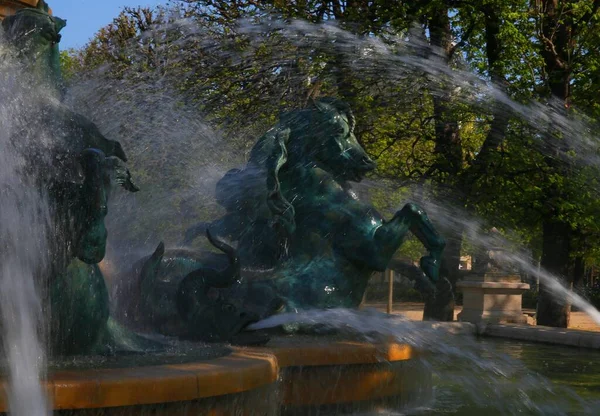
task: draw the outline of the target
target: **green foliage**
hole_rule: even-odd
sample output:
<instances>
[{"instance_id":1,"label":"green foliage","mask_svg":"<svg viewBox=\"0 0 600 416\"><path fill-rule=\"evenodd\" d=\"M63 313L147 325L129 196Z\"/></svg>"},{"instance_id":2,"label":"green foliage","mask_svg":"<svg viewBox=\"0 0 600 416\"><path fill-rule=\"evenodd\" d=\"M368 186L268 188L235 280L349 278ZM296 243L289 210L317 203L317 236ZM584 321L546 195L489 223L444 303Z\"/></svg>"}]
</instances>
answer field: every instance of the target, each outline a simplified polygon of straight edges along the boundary
<instances>
[{"instance_id":1,"label":"green foliage","mask_svg":"<svg viewBox=\"0 0 600 416\"><path fill-rule=\"evenodd\" d=\"M539 291L535 288L533 288L523 293L522 302L522 307L528 309L535 309L537 304L539 293Z\"/></svg>"},{"instance_id":2,"label":"green foliage","mask_svg":"<svg viewBox=\"0 0 600 416\"><path fill-rule=\"evenodd\" d=\"M596 308L600 308L600 285L596 283L595 285L588 285L584 286L581 295L590 303Z\"/></svg>"},{"instance_id":3,"label":"green foliage","mask_svg":"<svg viewBox=\"0 0 600 416\"><path fill-rule=\"evenodd\" d=\"M559 38L548 38L543 29L551 17L547 2L485 0L469 2L430 2L278 0L253 1L190 0L177 2L170 10L127 9L97 35L83 50L63 52L61 60L66 78L107 65L111 77L143 80L151 73L186 96L186 105L193 105L239 149L248 149L257 137L275 123L280 113L305 104L314 96L333 95L348 101L357 116L357 137L379 166L374 176L384 185L371 187L369 192L377 209L390 214L420 188L449 198L460 208L503 230L512 230L511 239L532 249L536 256L540 254L542 222L550 217L568 223L576 232L572 255L583 255L590 264L600 262L598 216L600 209L597 168L592 164L578 163L585 155L583 148L567 147L565 140L542 125L530 125L517 113L495 102L492 94L474 98L471 90L456 91L452 76L435 78L423 72L392 63L395 55L411 53L399 46L398 38L432 45L436 19L447 17L450 43L442 41L440 54L451 73L465 67L518 102L549 99L554 75L548 72L548 53L559 46ZM560 22L573 25L572 39L554 58L567 68L572 90L565 103L578 110L564 111L567 118L584 118L593 125L600 114L600 34L597 2L589 1L558 1L567 12ZM356 44L334 41L314 28L325 41L287 37L278 25L268 25L272 16L287 22L297 19L313 23L334 22L357 42L374 38L389 46L389 55L360 60L347 51ZM410 239L401 254L413 259L421 256L419 244ZM455 129L454 143L443 145L439 127ZM196 30L193 34L174 23L183 16L193 20ZM449 174L447 155L458 155L459 162ZM167 23L173 30L150 31L153 26ZM497 130L501 114L508 115L503 129ZM567 148L557 163L555 149ZM470 244L465 244L464 254L469 254ZM239 18L251 20L239 26Z\"/></svg>"},{"instance_id":4,"label":"green foliage","mask_svg":"<svg viewBox=\"0 0 600 416\"><path fill-rule=\"evenodd\" d=\"M83 71L84 67L79 51L73 49L69 49L60 52L60 60L61 72L64 79L67 84L72 80L75 76Z\"/></svg>"}]
</instances>

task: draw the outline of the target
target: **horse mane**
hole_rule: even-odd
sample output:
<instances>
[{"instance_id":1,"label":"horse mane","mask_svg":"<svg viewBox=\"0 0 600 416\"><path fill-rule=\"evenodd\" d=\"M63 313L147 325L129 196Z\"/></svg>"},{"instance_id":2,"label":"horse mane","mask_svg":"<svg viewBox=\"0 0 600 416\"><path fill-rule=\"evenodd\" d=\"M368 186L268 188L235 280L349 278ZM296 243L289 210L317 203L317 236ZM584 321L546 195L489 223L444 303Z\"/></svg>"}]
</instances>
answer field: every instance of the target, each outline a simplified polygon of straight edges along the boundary
<instances>
[{"instance_id":1,"label":"horse mane","mask_svg":"<svg viewBox=\"0 0 600 416\"><path fill-rule=\"evenodd\" d=\"M288 163L288 157L289 145L294 141L296 132L301 129L309 128L315 117L320 117L324 116L333 109L337 113L346 115L348 119L350 132L354 130L356 121L351 109L347 103L332 97L324 97L315 100L311 100L307 108L291 111L282 115L278 127L278 132L274 138L274 143L271 147L265 162L265 167L267 178L267 202L273 218L272 223L282 234L282 239L287 240L295 232L295 211L292 203L287 200L282 193L279 175L279 170Z\"/></svg>"},{"instance_id":2,"label":"horse mane","mask_svg":"<svg viewBox=\"0 0 600 416\"><path fill-rule=\"evenodd\" d=\"M356 120L354 115L349 104L346 102L333 97L325 97L315 100L311 100L310 103L318 110L322 112L329 110L324 108L323 104L327 105L335 109L338 113L346 115L348 119L350 132L353 132L356 124Z\"/></svg>"},{"instance_id":3,"label":"horse mane","mask_svg":"<svg viewBox=\"0 0 600 416\"><path fill-rule=\"evenodd\" d=\"M268 221L282 250L281 255L286 256L288 242L296 231L295 210L292 202L288 201L282 192L280 176L280 170L289 165L292 154L300 151L304 144L300 142L305 131L318 121L339 114L344 114L348 119L350 130L354 129L355 119L348 104L335 98L329 97L323 97L309 102L307 107L290 111L280 115L279 122L264 135L258 141L251 150L247 165L243 170L235 169L228 172L217 186L217 201L229 210L235 210L241 201L252 200L258 196L257 205L266 204L270 217ZM266 179L261 185L260 192L251 192L246 185L251 182L257 186L256 175L258 174Z\"/></svg>"}]
</instances>

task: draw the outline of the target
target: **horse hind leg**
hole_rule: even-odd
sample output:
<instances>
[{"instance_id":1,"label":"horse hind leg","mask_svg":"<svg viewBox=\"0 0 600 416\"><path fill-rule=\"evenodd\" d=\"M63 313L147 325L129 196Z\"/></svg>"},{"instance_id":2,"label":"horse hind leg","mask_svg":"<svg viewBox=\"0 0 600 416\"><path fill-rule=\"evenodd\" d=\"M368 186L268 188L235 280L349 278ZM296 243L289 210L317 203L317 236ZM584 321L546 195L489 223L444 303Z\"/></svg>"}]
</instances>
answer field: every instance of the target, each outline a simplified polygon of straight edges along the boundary
<instances>
[{"instance_id":1,"label":"horse hind leg","mask_svg":"<svg viewBox=\"0 0 600 416\"><path fill-rule=\"evenodd\" d=\"M406 222L410 231L415 235L428 251L428 254L420 259L420 266L423 271L433 282L437 282L439 278L439 272L444 248L446 243L444 238L439 234L429 219L425 211L419 205L412 203L407 203L398 214L402 222Z\"/></svg>"}]
</instances>

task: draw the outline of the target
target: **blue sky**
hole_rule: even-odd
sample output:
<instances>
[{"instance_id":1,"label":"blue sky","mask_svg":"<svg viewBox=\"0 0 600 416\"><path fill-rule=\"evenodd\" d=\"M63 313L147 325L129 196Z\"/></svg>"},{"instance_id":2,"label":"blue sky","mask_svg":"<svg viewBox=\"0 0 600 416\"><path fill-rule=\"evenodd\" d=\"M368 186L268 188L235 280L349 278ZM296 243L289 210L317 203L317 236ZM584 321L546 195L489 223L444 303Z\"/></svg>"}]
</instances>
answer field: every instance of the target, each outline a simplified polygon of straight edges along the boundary
<instances>
[{"instance_id":1,"label":"blue sky","mask_svg":"<svg viewBox=\"0 0 600 416\"><path fill-rule=\"evenodd\" d=\"M74 48L84 46L100 28L110 23L119 13L126 6L134 7L141 6L154 6L162 4L167 4L168 0L46 0L53 11L53 14L67 20L67 27L61 31L62 39L60 44L61 49Z\"/></svg>"}]
</instances>

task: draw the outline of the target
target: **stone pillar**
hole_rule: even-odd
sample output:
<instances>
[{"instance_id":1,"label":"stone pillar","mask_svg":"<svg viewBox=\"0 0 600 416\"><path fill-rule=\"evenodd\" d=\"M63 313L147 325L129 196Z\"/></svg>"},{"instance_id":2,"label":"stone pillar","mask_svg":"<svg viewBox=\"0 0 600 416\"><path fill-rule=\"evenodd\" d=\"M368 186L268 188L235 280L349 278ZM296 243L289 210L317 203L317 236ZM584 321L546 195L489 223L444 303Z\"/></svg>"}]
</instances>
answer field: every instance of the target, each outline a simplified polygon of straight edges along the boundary
<instances>
[{"instance_id":1,"label":"stone pillar","mask_svg":"<svg viewBox=\"0 0 600 416\"><path fill-rule=\"evenodd\" d=\"M527 323L527 316L522 313L522 294L530 288L529 284L521 282L520 275L506 275L502 273L487 273L482 276L474 275L468 276L468 280L464 280L457 283L457 287L463 294L463 310L457 316L459 321L471 322L476 324L484 322L495 323Z\"/></svg>"},{"instance_id":2,"label":"stone pillar","mask_svg":"<svg viewBox=\"0 0 600 416\"><path fill-rule=\"evenodd\" d=\"M521 281L521 277L511 265L507 264L506 257L502 255L505 250L501 247L483 251L478 257L473 272L465 277L465 279L457 283L456 288L463 292L463 311L457 315L458 320L477 324L482 323L527 323L527 316L522 313L522 294L529 289L530 285Z\"/></svg>"}]
</instances>

